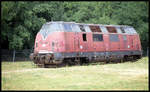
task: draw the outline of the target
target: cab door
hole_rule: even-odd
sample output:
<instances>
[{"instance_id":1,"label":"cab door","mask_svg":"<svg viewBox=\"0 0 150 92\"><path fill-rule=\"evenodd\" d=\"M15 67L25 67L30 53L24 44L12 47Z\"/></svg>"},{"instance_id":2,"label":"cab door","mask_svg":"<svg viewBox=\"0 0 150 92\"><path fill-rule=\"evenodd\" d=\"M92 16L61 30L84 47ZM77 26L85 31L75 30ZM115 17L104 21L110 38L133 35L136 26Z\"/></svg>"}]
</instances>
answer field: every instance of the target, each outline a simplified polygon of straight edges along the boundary
<instances>
[{"instance_id":1,"label":"cab door","mask_svg":"<svg viewBox=\"0 0 150 92\"><path fill-rule=\"evenodd\" d=\"M108 51L110 51L110 46L109 39L109 35L108 34L104 34L103 36L104 40L104 45L106 53Z\"/></svg>"},{"instance_id":2,"label":"cab door","mask_svg":"<svg viewBox=\"0 0 150 92\"><path fill-rule=\"evenodd\" d=\"M79 48L80 46L80 51L83 52L89 51L88 50L88 44L87 33L81 33L80 36L81 36L80 39L81 37L80 41L80 45Z\"/></svg>"},{"instance_id":3,"label":"cab door","mask_svg":"<svg viewBox=\"0 0 150 92\"><path fill-rule=\"evenodd\" d=\"M130 50L134 50L134 36L133 35L129 35L129 46Z\"/></svg>"},{"instance_id":4,"label":"cab door","mask_svg":"<svg viewBox=\"0 0 150 92\"><path fill-rule=\"evenodd\" d=\"M128 46L128 44L127 40L128 42L127 37L126 35L122 35L122 39L123 43L122 42L123 48L123 50L127 50Z\"/></svg>"}]
</instances>

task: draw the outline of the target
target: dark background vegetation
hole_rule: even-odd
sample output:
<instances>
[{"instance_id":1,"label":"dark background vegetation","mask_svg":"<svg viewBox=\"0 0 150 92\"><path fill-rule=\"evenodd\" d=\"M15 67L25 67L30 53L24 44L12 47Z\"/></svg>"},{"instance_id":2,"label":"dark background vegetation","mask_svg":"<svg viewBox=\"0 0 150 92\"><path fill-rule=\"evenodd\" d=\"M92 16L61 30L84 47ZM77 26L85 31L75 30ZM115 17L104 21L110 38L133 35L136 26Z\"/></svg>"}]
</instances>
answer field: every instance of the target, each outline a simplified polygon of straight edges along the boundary
<instances>
[{"instance_id":1,"label":"dark background vegetation","mask_svg":"<svg viewBox=\"0 0 150 92\"><path fill-rule=\"evenodd\" d=\"M65 2L59 1L60 2L54 1L24 1L26 2L20 1L2 1L1 4L1 48L4 49L10 49L8 50L17 49L21 50L26 49L30 49L33 47L34 43L35 37L37 33L45 22L54 21L72 21L80 23L89 23L106 24L127 25L132 26L136 29L140 36L142 47L145 53L146 52L149 42L148 37L148 29L149 23L148 19L149 3L145 1L126 1L128 2L122 1L124 2L116 1L114 2L110 1L96 2L98 1L88 2L79 1L77 2L69 2L63 1Z\"/></svg>"}]
</instances>

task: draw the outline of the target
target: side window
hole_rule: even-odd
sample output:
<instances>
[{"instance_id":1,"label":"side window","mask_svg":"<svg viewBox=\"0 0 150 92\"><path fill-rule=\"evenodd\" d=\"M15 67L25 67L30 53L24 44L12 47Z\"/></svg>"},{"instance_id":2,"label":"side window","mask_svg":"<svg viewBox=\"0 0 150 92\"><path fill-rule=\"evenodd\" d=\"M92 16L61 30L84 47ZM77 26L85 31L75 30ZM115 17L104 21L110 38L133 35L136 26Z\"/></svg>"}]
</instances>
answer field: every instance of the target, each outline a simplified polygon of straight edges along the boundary
<instances>
[{"instance_id":1,"label":"side window","mask_svg":"<svg viewBox=\"0 0 150 92\"><path fill-rule=\"evenodd\" d=\"M130 33L136 34L136 30L132 27L128 29L132 32Z\"/></svg>"},{"instance_id":2,"label":"side window","mask_svg":"<svg viewBox=\"0 0 150 92\"><path fill-rule=\"evenodd\" d=\"M115 27L106 27L109 33L117 33L117 31Z\"/></svg>"},{"instance_id":3,"label":"side window","mask_svg":"<svg viewBox=\"0 0 150 92\"><path fill-rule=\"evenodd\" d=\"M93 41L103 41L103 35L101 34L93 34Z\"/></svg>"},{"instance_id":4,"label":"side window","mask_svg":"<svg viewBox=\"0 0 150 92\"><path fill-rule=\"evenodd\" d=\"M87 32L91 32L91 31L88 25L84 25L84 27L86 31Z\"/></svg>"},{"instance_id":5,"label":"side window","mask_svg":"<svg viewBox=\"0 0 150 92\"><path fill-rule=\"evenodd\" d=\"M81 32L81 31L78 25L76 24L72 24L71 28L72 26L72 32Z\"/></svg>"},{"instance_id":6,"label":"side window","mask_svg":"<svg viewBox=\"0 0 150 92\"><path fill-rule=\"evenodd\" d=\"M83 41L87 41L86 36L86 34L82 34Z\"/></svg>"},{"instance_id":7,"label":"side window","mask_svg":"<svg viewBox=\"0 0 150 92\"><path fill-rule=\"evenodd\" d=\"M71 24L62 24L64 25L64 29L69 32L72 31Z\"/></svg>"},{"instance_id":8,"label":"side window","mask_svg":"<svg viewBox=\"0 0 150 92\"><path fill-rule=\"evenodd\" d=\"M108 33L107 29L105 28L107 27L101 26L100 27L103 33Z\"/></svg>"},{"instance_id":9,"label":"side window","mask_svg":"<svg viewBox=\"0 0 150 92\"><path fill-rule=\"evenodd\" d=\"M60 24L58 23L52 23L51 27L51 31L60 31Z\"/></svg>"},{"instance_id":10,"label":"side window","mask_svg":"<svg viewBox=\"0 0 150 92\"><path fill-rule=\"evenodd\" d=\"M119 38L117 34L110 34L109 36L109 40L112 42L118 42L119 40Z\"/></svg>"},{"instance_id":11,"label":"side window","mask_svg":"<svg viewBox=\"0 0 150 92\"><path fill-rule=\"evenodd\" d=\"M89 28L90 28L92 32L102 32L99 26L89 26Z\"/></svg>"},{"instance_id":12,"label":"side window","mask_svg":"<svg viewBox=\"0 0 150 92\"><path fill-rule=\"evenodd\" d=\"M124 33L125 33L125 29L124 31L123 27L120 27L121 32Z\"/></svg>"},{"instance_id":13,"label":"side window","mask_svg":"<svg viewBox=\"0 0 150 92\"><path fill-rule=\"evenodd\" d=\"M85 32L84 26L83 25L79 25L81 31L84 32Z\"/></svg>"},{"instance_id":14,"label":"side window","mask_svg":"<svg viewBox=\"0 0 150 92\"><path fill-rule=\"evenodd\" d=\"M129 31L127 27L124 28L125 33L129 33Z\"/></svg>"}]
</instances>

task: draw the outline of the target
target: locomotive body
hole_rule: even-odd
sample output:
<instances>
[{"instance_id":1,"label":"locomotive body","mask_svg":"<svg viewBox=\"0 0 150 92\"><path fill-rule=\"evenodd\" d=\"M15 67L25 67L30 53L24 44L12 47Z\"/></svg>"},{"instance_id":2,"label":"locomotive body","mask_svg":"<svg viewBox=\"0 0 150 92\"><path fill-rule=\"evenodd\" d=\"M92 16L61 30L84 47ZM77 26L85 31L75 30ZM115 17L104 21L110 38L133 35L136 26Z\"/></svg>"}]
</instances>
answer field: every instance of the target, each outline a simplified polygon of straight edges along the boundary
<instances>
[{"instance_id":1,"label":"locomotive body","mask_svg":"<svg viewBox=\"0 0 150 92\"><path fill-rule=\"evenodd\" d=\"M141 58L142 54L141 48L141 44L139 36L134 28L130 26L116 25L109 25L91 24L87 24L71 22L64 22L61 21L57 22L48 22L42 26L41 30L38 32L35 40L34 53L31 54L30 57L34 62L35 64L46 67L51 66L56 66L70 64L78 64L96 61L107 61L105 62L113 61L117 61L131 59L136 59Z\"/></svg>"}]
</instances>

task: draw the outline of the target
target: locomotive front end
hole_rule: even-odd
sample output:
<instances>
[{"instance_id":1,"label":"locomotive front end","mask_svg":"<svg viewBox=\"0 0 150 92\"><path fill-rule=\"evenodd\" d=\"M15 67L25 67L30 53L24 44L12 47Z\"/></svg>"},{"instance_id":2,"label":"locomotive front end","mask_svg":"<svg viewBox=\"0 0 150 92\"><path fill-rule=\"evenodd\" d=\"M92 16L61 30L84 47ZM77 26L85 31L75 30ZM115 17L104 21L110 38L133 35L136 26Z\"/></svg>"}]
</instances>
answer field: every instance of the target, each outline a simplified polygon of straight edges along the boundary
<instances>
[{"instance_id":1,"label":"locomotive front end","mask_svg":"<svg viewBox=\"0 0 150 92\"><path fill-rule=\"evenodd\" d=\"M30 58L35 64L39 66L44 66L45 68L45 65L57 65L62 63L62 60L59 58L57 53L62 50L63 50L63 41L60 42L61 39L62 40L61 32L57 32L55 28L56 26L58 29L57 25L59 24L53 23L47 23L43 25L41 29L37 34L36 36L34 48L34 52L30 54ZM57 46L60 44L58 43L61 43L61 46Z\"/></svg>"}]
</instances>

